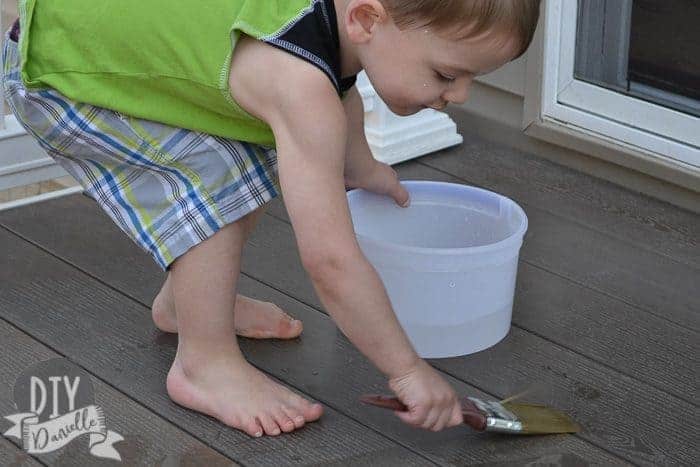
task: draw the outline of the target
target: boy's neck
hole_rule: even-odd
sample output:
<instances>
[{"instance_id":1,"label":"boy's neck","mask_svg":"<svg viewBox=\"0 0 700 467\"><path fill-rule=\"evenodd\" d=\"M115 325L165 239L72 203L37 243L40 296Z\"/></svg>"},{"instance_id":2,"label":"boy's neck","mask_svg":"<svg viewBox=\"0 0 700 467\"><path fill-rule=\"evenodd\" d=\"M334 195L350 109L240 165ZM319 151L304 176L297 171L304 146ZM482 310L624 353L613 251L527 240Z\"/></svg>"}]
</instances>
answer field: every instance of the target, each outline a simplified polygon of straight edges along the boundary
<instances>
[{"instance_id":1,"label":"boy's neck","mask_svg":"<svg viewBox=\"0 0 700 467\"><path fill-rule=\"evenodd\" d=\"M345 13L349 0L333 0L336 12L337 23L337 27L340 43L341 69L341 76L344 78L354 76L362 70L362 66L357 56L355 45L348 39L346 29L344 25L344 21Z\"/></svg>"}]
</instances>

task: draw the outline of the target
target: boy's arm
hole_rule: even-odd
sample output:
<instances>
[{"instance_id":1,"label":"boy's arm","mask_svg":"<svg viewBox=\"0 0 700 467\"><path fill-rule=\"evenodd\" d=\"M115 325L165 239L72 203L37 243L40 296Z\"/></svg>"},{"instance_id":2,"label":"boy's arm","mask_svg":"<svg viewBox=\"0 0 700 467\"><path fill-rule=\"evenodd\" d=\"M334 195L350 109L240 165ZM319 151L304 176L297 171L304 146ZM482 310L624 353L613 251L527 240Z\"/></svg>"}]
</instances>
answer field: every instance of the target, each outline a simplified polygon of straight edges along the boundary
<instances>
[{"instance_id":1,"label":"boy's arm","mask_svg":"<svg viewBox=\"0 0 700 467\"><path fill-rule=\"evenodd\" d=\"M266 121L272 128L276 139L280 182L286 205L295 233L302 261L322 302L344 334L385 374L391 378L412 372L420 360L397 320L381 280L360 249L354 234L344 186L344 160L348 135L347 122L342 104L328 78L313 66L277 49L251 40L238 44L232 65L232 82L235 78L234 97L241 106ZM284 70L284 79L280 78L279 70Z\"/></svg>"},{"instance_id":2,"label":"boy's arm","mask_svg":"<svg viewBox=\"0 0 700 467\"><path fill-rule=\"evenodd\" d=\"M345 166L344 172L346 184L350 186L356 186L364 174L370 173L374 167L377 161L374 159L366 139L364 124L364 110L362 98L356 86L353 86L347 93L342 101L348 121L348 139L346 147Z\"/></svg>"}]
</instances>

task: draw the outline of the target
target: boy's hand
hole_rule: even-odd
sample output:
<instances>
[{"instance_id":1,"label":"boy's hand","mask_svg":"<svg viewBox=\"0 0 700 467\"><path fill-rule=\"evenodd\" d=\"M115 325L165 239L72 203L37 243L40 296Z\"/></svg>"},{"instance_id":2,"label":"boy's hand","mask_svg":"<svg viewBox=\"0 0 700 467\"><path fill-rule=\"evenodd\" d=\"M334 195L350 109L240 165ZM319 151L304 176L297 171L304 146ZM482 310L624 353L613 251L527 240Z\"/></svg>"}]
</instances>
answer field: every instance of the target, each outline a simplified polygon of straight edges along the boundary
<instances>
[{"instance_id":1,"label":"boy's hand","mask_svg":"<svg viewBox=\"0 0 700 467\"><path fill-rule=\"evenodd\" d=\"M428 364L422 359L418 359L416 366L408 373L388 380L390 388L409 410L405 412L395 412L400 419L410 425L438 432L444 428L459 425L463 422L463 418L460 404L454 391L447 381L443 378Z\"/></svg>"},{"instance_id":2,"label":"boy's hand","mask_svg":"<svg viewBox=\"0 0 700 467\"><path fill-rule=\"evenodd\" d=\"M356 179L345 178L346 188L361 188L377 194L391 196L399 206L406 207L409 205L409 193L400 183L398 176L395 170L385 163L373 160L373 164L369 164L365 172L357 175Z\"/></svg>"}]
</instances>

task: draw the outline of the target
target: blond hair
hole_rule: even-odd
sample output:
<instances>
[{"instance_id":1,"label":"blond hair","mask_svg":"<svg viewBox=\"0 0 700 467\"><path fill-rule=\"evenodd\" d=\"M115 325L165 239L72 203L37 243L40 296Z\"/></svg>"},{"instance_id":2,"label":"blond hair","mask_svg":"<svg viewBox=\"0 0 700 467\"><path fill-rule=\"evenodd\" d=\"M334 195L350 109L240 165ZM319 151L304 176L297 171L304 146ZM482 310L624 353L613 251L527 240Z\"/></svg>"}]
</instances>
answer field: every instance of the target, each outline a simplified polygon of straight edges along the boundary
<instances>
[{"instance_id":1,"label":"blond hair","mask_svg":"<svg viewBox=\"0 0 700 467\"><path fill-rule=\"evenodd\" d=\"M519 41L520 47L518 56L525 52L532 40L539 16L540 0L380 0L399 29L407 29L425 27L433 27L438 30L456 30L458 39L472 37L493 28L502 31L513 32Z\"/></svg>"}]
</instances>

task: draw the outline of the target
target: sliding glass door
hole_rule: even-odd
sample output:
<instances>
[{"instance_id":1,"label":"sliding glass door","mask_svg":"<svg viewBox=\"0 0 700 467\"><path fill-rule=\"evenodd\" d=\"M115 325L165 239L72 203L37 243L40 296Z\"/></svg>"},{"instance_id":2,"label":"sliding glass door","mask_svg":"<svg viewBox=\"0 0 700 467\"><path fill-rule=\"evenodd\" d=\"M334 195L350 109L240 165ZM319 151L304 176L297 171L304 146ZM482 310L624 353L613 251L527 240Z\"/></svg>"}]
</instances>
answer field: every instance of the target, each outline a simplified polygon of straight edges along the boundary
<instances>
[{"instance_id":1,"label":"sliding glass door","mask_svg":"<svg viewBox=\"0 0 700 467\"><path fill-rule=\"evenodd\" d=\"M596 154L596 147L624 156L607 155L607 159L648 173L675 181L681 180L672 173L681 174L685 186L700 192L700 0L545 0L540 34L535 49L529 54L524 127L529 134L577 149L589 144L588 153Z\"/></svg>"},{"instance_id":2,"label":"sliding glass door","mask_svg":"<svg viewBox=\"0 0 700 467\"><path fill-rule=\"evenodd\" d=\"M700 0L580 0L579 5L574 76L578 79L656 104L695 116L700 118L700 19Z\"/></svg>"}]
</instances>

